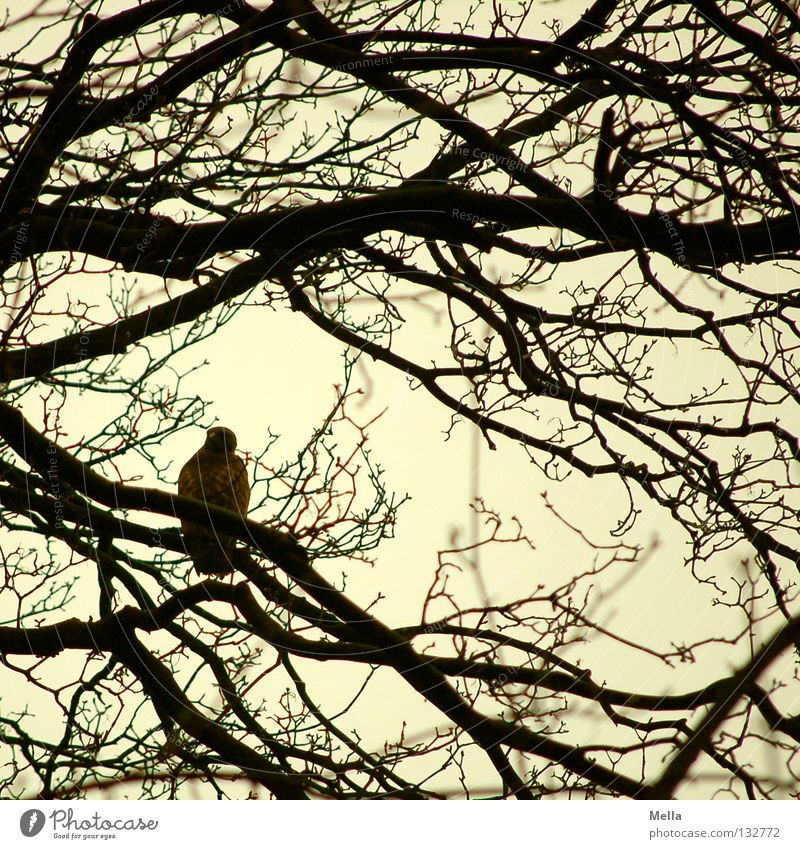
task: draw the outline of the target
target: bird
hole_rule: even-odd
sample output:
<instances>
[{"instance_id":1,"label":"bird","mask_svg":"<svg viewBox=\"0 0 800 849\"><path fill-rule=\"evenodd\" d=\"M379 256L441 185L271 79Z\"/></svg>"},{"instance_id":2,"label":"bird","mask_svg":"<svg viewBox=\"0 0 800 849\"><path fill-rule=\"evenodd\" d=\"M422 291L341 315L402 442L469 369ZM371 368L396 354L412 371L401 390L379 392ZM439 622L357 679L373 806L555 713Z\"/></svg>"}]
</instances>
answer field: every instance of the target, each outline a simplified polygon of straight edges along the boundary
<instances>
[{"instance_id":1,"label":"bird","mask_svg":"<svg viewBox=\"0 0 800 849\"><path fill-rule=\"evenodd\" d=\"M224 427L213 427L208 429L204 445L185 463L180 472L178 482L178 494L239 513L242 517L246 516L251 491L246 466L243 460L235 454L237 439L232 430ZM181 529L187 554L191 557L197 572L201 574L223 574L232 572L236 556L235 539L227 534L215 531L212 518L206 526L187 520L181 520Z\"/></svg>"}]
</instances>

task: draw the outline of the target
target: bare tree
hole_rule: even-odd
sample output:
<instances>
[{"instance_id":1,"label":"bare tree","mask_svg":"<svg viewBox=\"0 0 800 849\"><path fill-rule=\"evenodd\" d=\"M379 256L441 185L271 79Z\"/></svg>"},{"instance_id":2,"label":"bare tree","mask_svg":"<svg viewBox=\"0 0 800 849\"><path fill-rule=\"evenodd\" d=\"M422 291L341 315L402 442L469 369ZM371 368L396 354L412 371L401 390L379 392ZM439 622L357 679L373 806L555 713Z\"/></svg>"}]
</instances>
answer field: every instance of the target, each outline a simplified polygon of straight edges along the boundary
<instances>
[{"instance_id":1,"label":"bare tree","mask_svg":"<svg viewBox=\"0 0 800 849\"><path fill-rule=\"evenodd\" d=\"M784 0L660 2L596 0L578 17L541 26L530 3L514 12L453 2L188 2L96 3L10 11L4 34L0 256L3 265L0 493L3 521L0 653L16 687L0 701L2 796L78 797L119 788L142 797L181 797L201 785L222 797L265 792L276 797L601 796L668 798L699 792L757 799L797 795L800 707L794 658L800 646L798 516L798 141L800 17ZM371 360L398 371L496 450L516 455L520 474L551 493L577 479L606 501L610 541L598 539L547 496L542 507L585 547L585 559L499 603L471 604L454 589L452 575L476 560L521 558L533 544L530 530L477 499L473 507L482 536L431 556L429 594L416 622L390 628L392 598L366 606L319 571L327 558L342 568L380 558L382 542L403 528L401 505L365 444L369 426L352 409L359 368ZM278 457L271 434L249 459L255 478L249 519L173 494L177 471L162 449L187 427L212 422L204 401L182 387L223 332L253 308L300 316L350 353L339 395L296 456ZM656 518L675 542L664 585L688 572L697 586L696 618L724 607L731 629L696 641L675 627L668 640L625 634L596 602L641 566L645 554L636 537L644 515ZM190 571L177 521L203 522L236 537L247 550L232 580L201 580ZM416 694L406 728L387 727L379 743L364 722L376 690ZM620 651L633 668L659 668L631 690L615 683ZM353 683L354 701L342 709L331 695L342 681ZM412 334L428 314L437 318L424 344ZM698 687L679 688L686 664L694 664ZM574 654L578 645L597 650L591 668ZM280 364L253 363L253 380Z\"/></svg>"}]
</instances>

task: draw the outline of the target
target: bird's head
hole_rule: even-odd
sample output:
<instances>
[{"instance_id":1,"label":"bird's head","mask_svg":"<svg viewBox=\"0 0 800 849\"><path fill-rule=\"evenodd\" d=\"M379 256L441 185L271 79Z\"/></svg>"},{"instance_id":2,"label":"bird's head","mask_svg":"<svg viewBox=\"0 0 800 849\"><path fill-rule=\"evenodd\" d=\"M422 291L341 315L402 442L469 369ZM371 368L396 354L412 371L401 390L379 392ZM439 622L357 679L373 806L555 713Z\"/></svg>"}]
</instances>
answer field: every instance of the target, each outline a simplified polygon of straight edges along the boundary
<instances>
[{"instance_id":1,"label":"bird's head","mask_svg":"<svg viewBox=\"0 0 800 849\"><path fill-rule=\"evenodd\" d=\"M214 452L224 454L235 450L237 443L236 437L232 430L224 427L213 427L208 430L205 444L205 448Z\"/></svg>"}]
</instances>

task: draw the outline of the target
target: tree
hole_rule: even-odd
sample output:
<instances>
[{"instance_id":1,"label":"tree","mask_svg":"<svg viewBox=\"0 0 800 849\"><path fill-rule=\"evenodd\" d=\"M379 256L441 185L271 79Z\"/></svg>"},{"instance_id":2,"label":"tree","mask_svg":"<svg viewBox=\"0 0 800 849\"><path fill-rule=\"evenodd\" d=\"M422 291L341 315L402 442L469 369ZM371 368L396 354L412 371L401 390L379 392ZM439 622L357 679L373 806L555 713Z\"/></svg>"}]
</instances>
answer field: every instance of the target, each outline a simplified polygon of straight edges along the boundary
<instances>
[{"instance_id":1,"label":"tree","mask_svg":"<svg viewBox=\"0 0 800 849\"><path fill-rule=\"evenodd\" d=\"M798 325L797 123L799 18L783 0L728 4L601 0L544 24L535 9L449 3L173 2L67 4L58 19L36 4L5 27L14 50L4 62L0 254L5 269L0 408L3 585L0 653L13 686L0 704L3 796L77 797L117 789L143 797L263 794L281 798L463 795L669 798L694 794L757 798L796 795L800 713L794 656L798 649ZM347 582L323 576L380 560L390 538L414 536L384 475L393 458L372 456L355 399L395 371L450 415L453 432L474 432L542 496L539 513L585 549L507 591L497 574L529 557L537 535L480 497L473 502L477 531L421 565L431 584L417 619L398 623L390 596L365 604ZM214 421L204 399L183 388L255 309L286 323L300 319L348 354L338 396L295 454L284 454L272 434L250 450L254 483L250 519L174 495L178 467L198 447L180 434ZM232 581L193 575L176 524L183 518L235 535L246 551ZM626 630L610 602L659 556L659 616L650 630ZM481 554L484 595L474 604L456 580ZM577 486L604 510L567 514L557 495ZM381 719L383 692L409 701L407 726ZM284 363L252 362L254 383ZM641 541L656 526L661 548ZM346 681L353 703L336 701Z\"/></svg>"}]
</instances>

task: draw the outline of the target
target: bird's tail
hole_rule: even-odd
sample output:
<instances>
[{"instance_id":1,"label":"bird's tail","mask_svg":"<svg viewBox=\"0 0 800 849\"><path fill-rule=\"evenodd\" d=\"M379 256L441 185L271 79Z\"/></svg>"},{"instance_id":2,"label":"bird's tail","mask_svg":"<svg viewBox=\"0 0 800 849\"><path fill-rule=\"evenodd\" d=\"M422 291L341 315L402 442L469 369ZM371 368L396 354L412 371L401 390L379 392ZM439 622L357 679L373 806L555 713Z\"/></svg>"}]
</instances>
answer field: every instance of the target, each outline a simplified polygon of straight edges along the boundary
<instances>
[{"instance_id":1,"label":"bird's tail","mask_svg":"<svg viewBox=\"0 0 800 849\"><path fill-rule=\"evenodd\" d=\"M190 540L186 541L187 554L191 557L196 571L201 574L227 574L233 571L234 558L236 554L233 542L218 540L211 535L207 538Z\"/></svg>"}]
</instances>

